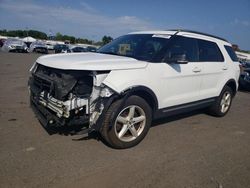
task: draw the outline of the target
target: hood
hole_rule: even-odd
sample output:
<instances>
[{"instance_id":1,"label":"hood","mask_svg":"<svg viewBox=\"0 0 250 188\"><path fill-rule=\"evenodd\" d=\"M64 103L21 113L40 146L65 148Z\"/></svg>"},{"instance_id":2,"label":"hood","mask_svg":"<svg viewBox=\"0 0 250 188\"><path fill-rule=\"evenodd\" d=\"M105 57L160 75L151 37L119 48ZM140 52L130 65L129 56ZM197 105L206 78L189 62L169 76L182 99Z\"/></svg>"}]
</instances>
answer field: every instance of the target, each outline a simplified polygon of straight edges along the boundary
<instances>
[{"instance_id":1,"label":"hood","mask_svg":"<svg viewBox=\"0 0 250 188\"><path fill-rule=\"evenodd\" d=\"M98 71L105 70L109 70L130 69L134 69L143 68L147 66L147 62L141 61L139 61L133 58L111 55L96 53L88 53L83 53L61 54L52 55L48 55L42 56L41 57L37 59L37 63L48 67L67 70L94 70Z\"/></svg>"}]
</instances>

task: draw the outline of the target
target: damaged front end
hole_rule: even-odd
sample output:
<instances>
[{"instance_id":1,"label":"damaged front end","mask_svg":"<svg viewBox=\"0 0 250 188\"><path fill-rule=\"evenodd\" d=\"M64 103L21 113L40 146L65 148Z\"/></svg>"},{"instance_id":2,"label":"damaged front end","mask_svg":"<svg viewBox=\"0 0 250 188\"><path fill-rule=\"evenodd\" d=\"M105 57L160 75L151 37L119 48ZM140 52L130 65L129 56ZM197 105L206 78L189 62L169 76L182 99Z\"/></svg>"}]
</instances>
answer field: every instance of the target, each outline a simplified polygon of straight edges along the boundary
<instances>
[{"instance_id":1,"label":"damaged front end","mask_svg":"<svg viewBox=\"0 0 250 188\"><path fill-rule=\"evenodd\" d=\"M30 98L30 103L32 108L40 121L45 127L52 126L56 126L85 125L90 130L96 129L98 120L105 107L105 101L115 93L110 88L101 83L107 76L110 71L95 71L73 70L64 70L47 67L36 63L31 69L31 76L29 80Z\"/></svg>"}]
</instances>

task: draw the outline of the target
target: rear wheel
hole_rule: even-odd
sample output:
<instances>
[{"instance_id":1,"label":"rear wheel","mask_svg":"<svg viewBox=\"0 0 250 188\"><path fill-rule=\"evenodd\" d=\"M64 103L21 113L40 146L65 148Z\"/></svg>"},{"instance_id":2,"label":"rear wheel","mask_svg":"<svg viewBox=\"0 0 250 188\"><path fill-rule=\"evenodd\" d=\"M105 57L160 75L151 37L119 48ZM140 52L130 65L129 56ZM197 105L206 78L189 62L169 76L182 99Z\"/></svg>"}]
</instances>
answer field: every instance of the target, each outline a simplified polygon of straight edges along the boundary
<instances>
[{"instance_id":1,"label":"rear wheel","mask_svg":"<svg viewBox=\"0 0 250 188\"><path fill-rule=\"evenodd\" d=\"M113 148L117 148L122 149L132 147L136 145L141 142L146 135L150 127L151 123L151 109L145 100L137 96L132 96L127 99L125 103L122 103L122 100L117 101L112 104L105 115L105 119L102 126L101 133L103 137Z\"/></svg>"},{"instance_id":2,"label":"rear wheel","mask_svg":"<svg viewBox=\"0 0 250 188\"><path fill-rule=\"evenodd\" d=\"M225 86L220 95L217 99L215 103L211 106L209 110L210 114L215 115L213 116L221 117L225 115L226 115L229 110L231 106L233 95L232 89L230 87L226 86Z\"/></svg>"}]
</instances>

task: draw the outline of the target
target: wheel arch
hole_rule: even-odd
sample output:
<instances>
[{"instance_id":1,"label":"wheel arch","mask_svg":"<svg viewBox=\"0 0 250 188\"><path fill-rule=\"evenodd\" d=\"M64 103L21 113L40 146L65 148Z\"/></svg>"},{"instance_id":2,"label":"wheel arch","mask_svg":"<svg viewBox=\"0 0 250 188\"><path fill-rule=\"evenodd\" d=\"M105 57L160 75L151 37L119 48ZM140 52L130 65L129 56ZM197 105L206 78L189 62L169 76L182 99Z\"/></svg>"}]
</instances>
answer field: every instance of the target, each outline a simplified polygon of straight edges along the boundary
<instances>
[{"instance_id":1,"label":"wheel arch","mask_svg":"<svg viewBox=\"0 0 250 188\"><path fill-rule=\"evenodd\" d=\"M227 86L231 88L233 92L233 95L234 97L237 91L237 84L235 80L233 79L229 79L231 80L228 80L224 86L224 87Z\"/></svg>"},{"instance_id":2,"label":"wheel arch","mask_svg":"<svg viewBox=\"0 0 250 188\"><path fill-rule=\"evenodd\" d=\"M147 87L143 86L135 86L126 89L119 93L115 93L110 97L103 100L104 108L100 116L96 122L91 128L91 130L100 130L100 129L106 113L109 108L110 108L111 104L118 100L121 100L121 106L130 96L134 95L138 96L145 100L151 108L152 110L152 118L158 109L158 102L157 98L155 94L152 90Z\"/></svg>"},{"instance_id":3,"label":"wheel arch","mask_svg":"<svg viewBox=\"0 0 250 188\"><path fill-rule=\"evenodd\" d=\"M152 110L153 114L158 108L158 100L154 92L149 88L145 86L136 86L124 90L124 91L121 93L127 97L134 95L138 96L142 98L148 103Z\"/></svg>"}]
</instances>

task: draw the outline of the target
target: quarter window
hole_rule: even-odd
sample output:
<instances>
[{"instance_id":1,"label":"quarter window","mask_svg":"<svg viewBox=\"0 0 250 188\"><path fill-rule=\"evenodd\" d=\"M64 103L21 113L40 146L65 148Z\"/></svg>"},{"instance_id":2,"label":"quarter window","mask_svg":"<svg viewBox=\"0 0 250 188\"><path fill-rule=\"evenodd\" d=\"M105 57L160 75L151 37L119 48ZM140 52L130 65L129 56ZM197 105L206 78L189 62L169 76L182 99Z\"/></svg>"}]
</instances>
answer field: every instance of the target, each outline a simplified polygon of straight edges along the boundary
<instances>
[{"instance_id":1,"label":"quarter window","mask_svg":"<svg viewBox=\"0 0 250 188\"><path fill-rule=\"evenodd\" d=\"M198 40L199 50L199 61L204 62L223 62L224 60L224 59L220 50L216 43L208 41L202 40Z\"/></svg>"},{"instance_id":2,"label":"quarter window","mask_svg":"<svg viewBox=\"0 0 250 188\"><path fill-rule=\"evenodd\" d=\"M231 46L224 46L232 61L237 62L238 60L237 56Z\"/></svg>"}]
</instances>

